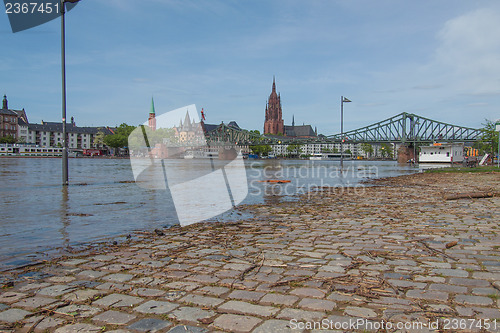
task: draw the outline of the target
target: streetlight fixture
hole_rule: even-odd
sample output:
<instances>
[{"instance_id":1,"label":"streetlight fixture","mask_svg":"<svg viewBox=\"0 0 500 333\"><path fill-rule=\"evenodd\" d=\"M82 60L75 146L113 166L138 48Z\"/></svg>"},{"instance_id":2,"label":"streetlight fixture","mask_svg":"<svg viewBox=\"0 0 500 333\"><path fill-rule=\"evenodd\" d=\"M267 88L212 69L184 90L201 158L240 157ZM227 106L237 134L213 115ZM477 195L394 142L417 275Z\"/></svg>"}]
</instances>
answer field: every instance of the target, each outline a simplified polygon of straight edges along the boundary
<instances>
[{"instance_id":1,"label":"streetlight fixture","mask_svg":"<svg viewBox=\"0 0 500 333\"><path fill-rule=\"evenodd\" d=\"M67 186L69 184L68 177L68 145L67 140L66 117L66 84L65 61L65 3L76 3L80 0L60 0L61 20L61 59L62 81L62 125L63 137L62 168L63 186Z\"/></svg>"},{"instance_id":2,"label":"streetlight fixture","mask_svg":"<svg viewBox=\"0 0 500 333\"><path fill-rule=\"evenodd\" d=\"M352 101L342 96L341 97L341 148L340 146L341 150L340 169L343 170L343 145L344 141L343 126L343 104L345 103L352 102Z\"/></svg>"}]
</instances>

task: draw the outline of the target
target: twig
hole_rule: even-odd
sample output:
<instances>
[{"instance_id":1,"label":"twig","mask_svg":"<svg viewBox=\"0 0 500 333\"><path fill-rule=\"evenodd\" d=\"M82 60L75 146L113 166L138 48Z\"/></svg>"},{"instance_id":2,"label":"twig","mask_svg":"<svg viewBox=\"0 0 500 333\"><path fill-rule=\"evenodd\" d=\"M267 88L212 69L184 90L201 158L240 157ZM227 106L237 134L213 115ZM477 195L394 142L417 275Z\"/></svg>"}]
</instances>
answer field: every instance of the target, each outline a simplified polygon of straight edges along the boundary
<instances>
[{"instance_id":1,"label":"twig","mask_svg":"<svg viewBox=\"0 0 500 333\"><path fill-rule=\"evenodd\" d=\"M305 276L307 277L298 278L300 279L290 280L277 282L273 284L270 286L271 288L274 287L288 284L296 282L301 282L311 278L310 276Z\"/></svg>"},{"instance_id":2,"label":"twig","mask_svg":"<svg viewBox=\"0 0 500 333\"><path fill-rule=\"evenodd\" d=\"M29 333L33 332L37 325L43 321L43 320L47 317L43 316L38 320L28 329L27 333Z\"/></svg>"},{"instance_id":3,"label":"twig","mask_svg":"<svg viewBox=\"0 0 500 333\"><path fill-rule=\"evenodd\" d=\"M438 250L431 247L423 241L417 240L416 241L424 246L428 249L443 256L455 261L457 261L458 260L454 258L443 252Z\"/></svg>"},{"instance_id":4,"label":"twig","mask_svg":"<svg viewBox=\"0 0 500 333\"><path fill-rule=\"evenodd\" d=\"M255 265L255 264L251 266L244 270L240 275L238 279L242 281L244 280L245 275L254 269L258 267L258 265Z\"/></svg>"}]
</instances>

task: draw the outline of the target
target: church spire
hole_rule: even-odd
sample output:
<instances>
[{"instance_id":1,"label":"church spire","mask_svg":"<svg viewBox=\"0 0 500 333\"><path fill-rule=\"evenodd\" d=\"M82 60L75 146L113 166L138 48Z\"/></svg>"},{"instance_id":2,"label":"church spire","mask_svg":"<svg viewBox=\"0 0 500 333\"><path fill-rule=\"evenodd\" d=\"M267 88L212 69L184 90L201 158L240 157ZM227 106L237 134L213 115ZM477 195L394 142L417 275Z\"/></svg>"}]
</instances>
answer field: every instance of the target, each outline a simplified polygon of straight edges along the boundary
<instances>
[{"instance_id":1,"label":"church spire","mask_svg":"<svg viewBox=\"0 0 500 333\"><path fill-rule=\"evenodd\" d=\"M153 96L151 102L150 114L155 114L154 101Z\"/></svg>"},{"instance_id":2,"label":"church spire","mask_svg":"<svg viewBox=\"0 0 500 333\"><path fill-rule=\"evenodd\" d=\"M156 129L156 121L155 114L154 101L152 96L151 105L151 106L148 119L148 125L152 131L155 131Z\"/></svg>"},{"instance_id":3,"label":"church spire","mask_svg":"<svg viewBox=\"0 0 500 333\"><path fill-rule=\"evenodd\" d=\"M275 76L273 74L273 81L272 92L275 92L276 90L275 80Z\"/></svg>"},{"instance_id":4,"label":"church spire","mask_svg":"<svg viewBox=\"0 0 500 333\"><path fill-rule=\"evenodd\" d=\"M292 127L294 127L295 126L294 115L292 117Z\"/></svg>"}]
</instances>

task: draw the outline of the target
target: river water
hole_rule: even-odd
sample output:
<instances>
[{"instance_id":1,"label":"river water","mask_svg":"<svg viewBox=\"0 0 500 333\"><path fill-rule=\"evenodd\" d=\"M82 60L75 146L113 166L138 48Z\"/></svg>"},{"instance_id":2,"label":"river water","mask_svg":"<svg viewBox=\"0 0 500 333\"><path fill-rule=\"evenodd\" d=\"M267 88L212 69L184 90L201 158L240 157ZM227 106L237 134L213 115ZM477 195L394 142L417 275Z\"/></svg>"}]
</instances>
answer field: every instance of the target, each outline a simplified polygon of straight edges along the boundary
<instances>
[{"instance_id":1,"label":"river water","mask_svg":"<svg viewBox=\"0 0 500 333\"><path fill-rule=\"evenodd\" d=\"M46 258L48 251L114 239L141 230L152 230L156 228L177 224L178 220L172 198L165 189L157 189L136 185L129 159L74 158L69 160L70 187L61 187L61 160L56 158L0 158L0 271ZM344 161L344 173L339 173L339 161L273 160L245 160L244 167L247 177L248 192L241 204L263 203L270 198L278 197L284 200L294 200L294 195L326 186L355 186L366 179L394 176L418 172L418 167L398 164L392 161ZM210 160L196 160L189 165L190 172L205 169ZM241 217L232 210L211 220L228 221ZM186 164L174 160L165 160L166 167L172 169L184 169ZM262 182L271 179L291 180L282 184ZM216 168L225 164L221 161L213 161Z\"/></svg>"}]
</instances>

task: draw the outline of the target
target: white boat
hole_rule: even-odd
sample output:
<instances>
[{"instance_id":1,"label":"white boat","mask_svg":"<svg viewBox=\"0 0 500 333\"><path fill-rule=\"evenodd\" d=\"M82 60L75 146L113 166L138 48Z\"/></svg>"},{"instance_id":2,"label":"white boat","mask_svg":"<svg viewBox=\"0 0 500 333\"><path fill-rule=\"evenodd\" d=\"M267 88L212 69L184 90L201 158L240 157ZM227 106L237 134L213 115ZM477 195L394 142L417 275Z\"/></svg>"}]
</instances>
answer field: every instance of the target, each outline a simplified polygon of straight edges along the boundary
<instances>
[{"instance_id":1,"label":"white boat","mask_svg":"<svg viewBox=\"0 0 500 333\"><path fill-rule=\"evenodd\" d=\"M62 148L56 147L42 147L33 145L11 144L13 145L7 144L2 144L0 147L0 156L12 156L35 157L55 157L62 156Z\"/></svg>"},{"instance_id":2,"label":"white boat","mask_svg":"<svg viewBox=\"0 0 500 333\"><path fill-rule=\"evenodd\" d=\"M464 159L464 143L435 143L428 146L420 146L419 161L421 163L461 163Z\"/></svg>"},{"instance_id":3,"label":"white boat","mask_svg":"<svg viewBox=\"0 0 500 333\"><path fill-rule=\"evenodd\" d=\"M340 161L341 160L341 153L319 153L317 154L312 154L314 155L308 158L311 160L336 160ZM352 159L352 155L348 153L344 153L343 155L343 159L346 160Z\"/></svg>"},{"instance_id":4,"label":"white boat","mask_svg":"<svg viewBox=\"0 0 500 333\"><path fill-rule=\"evenodd\" d=\"M208 148L210 149L198 150L192 150L186 151L184 155L184 159L206 159L213 158L218 159L219 157L219 153L218 149L212 149Z\"/></svg>"}]
</instances>

